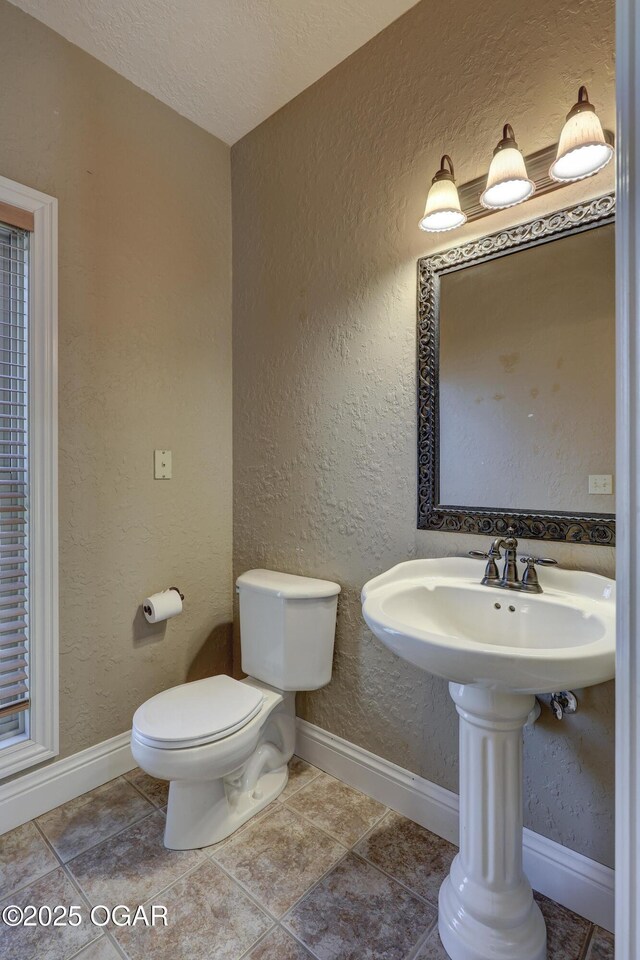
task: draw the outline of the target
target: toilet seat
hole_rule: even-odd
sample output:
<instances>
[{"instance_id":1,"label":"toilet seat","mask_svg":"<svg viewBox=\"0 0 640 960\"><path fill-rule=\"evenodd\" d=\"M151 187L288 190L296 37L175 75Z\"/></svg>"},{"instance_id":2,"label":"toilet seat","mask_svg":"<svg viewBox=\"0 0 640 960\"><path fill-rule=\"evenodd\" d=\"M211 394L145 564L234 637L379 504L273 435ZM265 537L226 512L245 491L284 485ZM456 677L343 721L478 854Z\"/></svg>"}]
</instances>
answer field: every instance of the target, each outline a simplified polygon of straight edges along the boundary
<instances>
[{"instance_id":1,"label":"toilet seat","mask_svg":"<svg viewBox=\"0 0 640 960\"><path fill-rule=\"evenodd\" d=\"M226 738L248 724L258 714L263 704L264 694L256 687L235 680L224 674L170 688L156 695L139 707L133 718L133 731L140 742L152 747L169 750L198 746Z\"/></svg>"}]
</instances>

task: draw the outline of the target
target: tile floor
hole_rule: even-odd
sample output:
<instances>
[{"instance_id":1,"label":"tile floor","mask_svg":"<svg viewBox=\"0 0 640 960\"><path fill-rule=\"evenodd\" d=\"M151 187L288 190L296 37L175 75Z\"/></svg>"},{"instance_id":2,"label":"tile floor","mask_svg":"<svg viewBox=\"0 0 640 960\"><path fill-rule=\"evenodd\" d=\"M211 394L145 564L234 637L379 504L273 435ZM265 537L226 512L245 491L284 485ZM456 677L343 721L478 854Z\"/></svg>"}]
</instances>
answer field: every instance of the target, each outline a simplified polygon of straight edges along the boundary
<instances>
[{"instance_id":1,"label":"tile floor","mask_svg":"<svg viewBox=\"0 0 640 960\"><path fill-rule=\"evenodd\" d=\"M7 904L79 904L84 922L74 927L9 928L0 924L0 956L20 960L241 960L447 960L436 931L437 893L456 850L452 845L295 757L286 791L276 801L228 840L203 850L179 852L166 850L162 844L167 785L135 770L0 837L0 908ZM540 895L549 935L549 960L613 960L613 936ZM168 927L93 927L88 921L90 907L99 904L162 904L167 908Z\"/></svg>"}]
</instances>

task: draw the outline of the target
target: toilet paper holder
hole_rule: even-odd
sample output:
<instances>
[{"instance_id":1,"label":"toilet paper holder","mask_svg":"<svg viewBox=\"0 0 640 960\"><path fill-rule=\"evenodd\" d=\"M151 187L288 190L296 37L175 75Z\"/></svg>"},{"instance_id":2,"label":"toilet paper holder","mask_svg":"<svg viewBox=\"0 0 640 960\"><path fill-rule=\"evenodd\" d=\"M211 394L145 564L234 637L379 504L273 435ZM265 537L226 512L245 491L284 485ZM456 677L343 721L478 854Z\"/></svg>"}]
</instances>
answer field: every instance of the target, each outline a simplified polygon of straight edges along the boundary
<instances>
[{"instance_id":1,"label":"toilet paper holder","mask_svg":"<svg viewBox=\"0 0 640 960\"><path fill-rule=\"evenodd\" d=\"M168 588L168 590L175 590L179 595L182 602L185 598L184 595L178 587L173 586ZM143 606L143 611L146 615L150 616L152 612L151 607L145 604Z\"/></svg>"}]
</instances>

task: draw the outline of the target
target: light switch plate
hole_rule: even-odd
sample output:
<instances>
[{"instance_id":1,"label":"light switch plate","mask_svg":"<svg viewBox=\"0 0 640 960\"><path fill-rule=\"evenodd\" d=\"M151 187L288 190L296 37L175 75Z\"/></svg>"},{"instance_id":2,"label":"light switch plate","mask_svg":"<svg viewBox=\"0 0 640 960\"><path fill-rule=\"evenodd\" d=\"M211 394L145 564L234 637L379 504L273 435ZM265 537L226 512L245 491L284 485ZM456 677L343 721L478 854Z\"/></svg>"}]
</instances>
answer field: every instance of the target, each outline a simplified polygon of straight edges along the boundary
<instances>
[{"instance_id":1,"label":"light switch plate","mask_svg":"<svg viewBox=\"0 0 640 960\"><path fill-rule=\"evenodd\" d=\"M588 490L589 494L604 495L611 495L613 492L613 479L612 475L589 475L588 480Z\"/></svg>"},{"instance_id":2,"label":"light switch plate","mask_svg":"<svg viewBox=\"0 0 640 960\"><path fill-rule=\"evenodd\" d=\"M154 479L172 479L172 454L170 450L154 450Z\"/></svg>"}]
</instances>

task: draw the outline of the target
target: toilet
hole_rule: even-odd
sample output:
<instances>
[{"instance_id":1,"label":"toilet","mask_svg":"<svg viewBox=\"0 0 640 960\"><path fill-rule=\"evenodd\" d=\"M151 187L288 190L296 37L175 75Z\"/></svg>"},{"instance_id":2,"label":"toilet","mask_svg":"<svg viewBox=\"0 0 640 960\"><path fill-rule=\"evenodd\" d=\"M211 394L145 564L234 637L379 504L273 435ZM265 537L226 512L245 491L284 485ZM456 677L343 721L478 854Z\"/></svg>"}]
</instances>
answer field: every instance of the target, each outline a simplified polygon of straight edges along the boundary
<instances>
[{"instance_id":1,"label":"toilet","mask_svg":"<svg viewBox=\"0 0 640 960\"><path fill-rule=\"evenodd\" d=\"M223 840L282 793L288 778L288 765L295 748L295 691L323 688L331 679L339 585L333 582L255 568L241 575L236 582L240 609L242 668L248 676L242 681L220 675L176 686L156 695L140 706L133 717L131 747L135 762L151 776L170 781L164 844L171 849L188 849L204 847Z\"/></svg>"}]
</instances>

